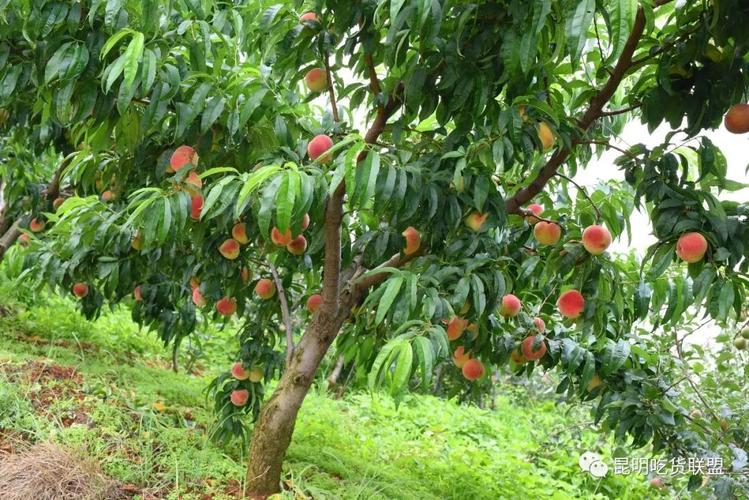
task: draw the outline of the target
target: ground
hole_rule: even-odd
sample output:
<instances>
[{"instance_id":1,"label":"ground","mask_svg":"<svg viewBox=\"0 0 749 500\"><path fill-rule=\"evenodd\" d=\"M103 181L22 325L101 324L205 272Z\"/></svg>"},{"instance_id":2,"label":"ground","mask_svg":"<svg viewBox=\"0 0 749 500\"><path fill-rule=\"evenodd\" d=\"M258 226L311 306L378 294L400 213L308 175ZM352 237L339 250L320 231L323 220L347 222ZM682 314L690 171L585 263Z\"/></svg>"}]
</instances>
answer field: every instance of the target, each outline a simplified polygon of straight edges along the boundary
<instances>
[{"instance_id":1,"label":"ground","mask_svg":"<svg viewBox=\"0 0 749 500\"><path fill-rule=\"evenodd\" d=\"M0 459L19 453L32 444L52 441L98 462L102 471L116 482L113 497L202 499L239 497L244 471L242 442L219 446L209 440L213 417L204 390L215 373L230 366L233 349L231 330L206 332L190 350L202 355L190 364L191 374L171 371L170 356L151 333L137 329L125 309L116 309L91 324L78 316L73 302L44 295L3 301L4 311L0 317ZM515 498L520 491L532 498L642 498L653 495L642 476L609 476L600 481L581 471L577 462L581 453L592 449L610 458L611 444L607 437L592 430L585 413L533 395L523 387L502 386L494 412L422 395L408 396L398 406L387 396L350 390L342 399L332 399L321 389L314 390L305 401L286 462L284 498L397 498L410 499L465 498L478 499ZM0 298L11 293L0 284ZM188 356L181 356L181 365L189 362Z\"/></svg>"}]
</instances>

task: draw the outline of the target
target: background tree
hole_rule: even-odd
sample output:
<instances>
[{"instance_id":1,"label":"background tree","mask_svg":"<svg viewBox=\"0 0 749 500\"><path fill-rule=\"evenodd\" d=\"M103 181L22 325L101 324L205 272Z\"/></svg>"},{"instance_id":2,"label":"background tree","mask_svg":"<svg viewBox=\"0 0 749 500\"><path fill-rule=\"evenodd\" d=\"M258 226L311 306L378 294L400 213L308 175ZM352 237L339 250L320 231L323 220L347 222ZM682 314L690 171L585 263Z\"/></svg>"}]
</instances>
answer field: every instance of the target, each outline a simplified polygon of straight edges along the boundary
<instances>
[{"instance_id":1,"label":"background tree","mask_svg":"<svg viewBox=\"0 0 749 500\"><path fill-rule=\"evenodd\" d=\"M13 221L0 246L5 249L29 223L28 273L62 292L77 295L83 313L94 317L105 302L134 301L133 315L175 348L202 321L241 317L239 363L212 384L220 417L218 437L242 433L246 413L256 417L249 460L247 494L261 498L279 490L282 463L300 406L330 346L368 372L371 386L387 385L396 397L411 383L428 387L436 360L453 356L474 391L487 388L489 368L509 364L518 374L557 367L563 375L558 391L597 401L597 419L622 438L684 456L700 445L681 430L690 416L672 391L677 374L660 369L659 354L648 353L638 333L645 326L659 332L692 318L698 308L732 329L741 319L746 298L749 239L746 205L721 201L718 192L743 186L725 178L725 158L699 131L718 126L727 110L748 97L749 8L739 0L704 2L563 0L451 2L436 0L337 0L310 2L118 1L3 1L0 28L0 100L3 122L4 221ZM620 152L627 185L612 182L589 192L574 183L574 174L607 147L634 113L653 129L665 121L680 132L653 150L638 145ZM647 208L658 240L640 266L611 258L605 251L612 239L630 231L629 216L636 205ZM57 164L21 182L23 169L53 152ZM747 132L747 109L733 107L728 125L734 132ZM263 382L282 374L271 396L263 402ZM716 431L703 424L703 438Z\"/></svg>"}]
</instances>

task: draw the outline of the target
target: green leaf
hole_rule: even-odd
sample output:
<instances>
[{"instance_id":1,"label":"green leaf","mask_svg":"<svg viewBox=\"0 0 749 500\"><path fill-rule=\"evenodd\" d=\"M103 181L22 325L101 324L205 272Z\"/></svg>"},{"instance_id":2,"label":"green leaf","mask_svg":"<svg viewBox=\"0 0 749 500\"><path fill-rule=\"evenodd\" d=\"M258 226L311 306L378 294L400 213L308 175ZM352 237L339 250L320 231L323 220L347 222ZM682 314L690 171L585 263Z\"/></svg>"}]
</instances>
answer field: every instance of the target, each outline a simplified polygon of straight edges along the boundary
<instances>
[{"instance_id":1,"label":"green leaf","mask_svg":"<svg viewBox=\"0 0 749 500\"><path fill-rule=\"evenodd\" d=\"M99 56L102 61L112 48L123 38L129 34L131 34L135 31L130 28L123 28L107 39L100 52Z\"/></svg>"},{"instance_id":2,"label":"green leaf","mask_svg":"<svg viewBox=\"0 0 749 500\"><path fill-rule=\"evenodd\" d=\"M412 345L416 353L422 375L422 381L425 388L428 388L431 382L434 364L434 360L435 356L432 344L426 337L418 336L414 338Z\"/></svg>"},{"instance_id":3,"label":"green leaf","mask_svg":"<svg viewBox=\"0 0 749 500\"><path fill-rule=\"evenodd\" d=\"M616 372L622 367L629 357L630 353L630 343L626 340L622 339L615 343L609 341L605 347L601 362L601 376L605 377Z\"/></svg>"},{"instance_id":4,"label":"green leaf","mask_svg":"<svg viewBox=\"0 0 749 500\"><path fill-rule=\"evenodd\" d=\"M300 180L299 173L295 170L290 169L284 173L276 197L276 225L281 232L285 232L290 227L292 215L296 198L300 190Z\"/></svg>"},{"instance_id":5,"label":"green leaf","mask_svg":"<svg viewBox=\"0 0 749 500\"><path fill-rule=\"evenodd\" d=\"M386 371L392 362L391 359L391 355L395 349L406 343L403 339L397 339L386 344L380 351L371 367L368 377L368 386L371 391L378 387L381 383Z\"/></svg>"},{"instance_id":6,"label":"green leaf","mask_svg":"<svg viewBox=\"0 0 749 500\"><path fill-rule=\"evenodd\" d=\"M401 392L406 388L412 372L413 362L413 349L409 343L404 342L399 347L397 351L397 357L394 361L396 366L392 376L392 380L390 390L391 395L395 395Z\"/></svg>"},{"instance_id":7,"label":"green leaf","mask_svg":"<svg viewBox=\"0 0 749 500\"><path fill-rule=\"evenodd\" d=\"M587 32L593 22L595 7L595 0L579 0L576 6L567 20L566 29L568 49L573 64L577 63L587 40Z\"/></svg>"},{"instance_id":8,"label":"green leaf","mask_svg":"<svg viewBox=\"0 0 749 500\"><path fill-rule=\"evenodd\" d=\"M618 59L622 52L627 39L632 30L635 21L638 5L637 0L610 0L609 5L610 9L608 9L610 22L610 38L611 52L609 55L609 61L614 61Z\"/></svg>"},{"instance_id":9,"label":"green leaf","mask_svg":"<svg viewBox=\"0 0 749 500\"><path fill-rule=\"evenodd\" d=\"M375 320L375 324L378 325L383 321L396 298L404 281L404 277L400 274L389 279L382 297L377 307L377 311Z\"/></svg>"},{"instance_id":10,"label":"green leaf","mask_svg":"<svg viewBox=\"0 0 749 500\"><path fill-rule=\"evenodd\" d=\"M134 35L125 53L124 79L125 85L129 88L132 86L138 73L139 63L143 55L144 43L144 37L143 33L137 32Z\"/></svg>"}]
</instances>

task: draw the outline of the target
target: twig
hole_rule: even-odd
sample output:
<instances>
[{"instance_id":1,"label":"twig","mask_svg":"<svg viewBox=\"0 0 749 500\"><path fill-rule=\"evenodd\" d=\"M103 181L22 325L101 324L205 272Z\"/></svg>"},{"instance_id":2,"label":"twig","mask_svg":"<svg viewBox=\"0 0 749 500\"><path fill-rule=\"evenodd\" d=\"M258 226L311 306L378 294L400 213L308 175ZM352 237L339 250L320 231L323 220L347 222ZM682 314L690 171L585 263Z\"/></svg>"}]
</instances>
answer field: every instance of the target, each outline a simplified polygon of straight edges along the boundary
<instances>
[{"instance_id":1,"label":"twig","mask_svg":"<svg viewBox=\"0 0 749 500\"><path fill-rule=\"evenodd\" d=\"M639 102L638 104L629 106L621 109L608 111L603 111L600 116L614 116L632 111L638 109L643 105Z\"/></svg>"},{"instance_id":2,"label":"twig","mask_svg":"<svg viewBox=\"0 0 749 500\"><path fill-rule=\"evenodd\" d=\"M332 73L329 61L329 55L326 51L323 56L326 73L327 80L328 84L328 88L332 109L332 114L334 122L340 122L340 117L338 111L332 76Z\"/></svg>"},{"instance_id":3,"label":"twig","mask_svg":"<svg viewBox=\"0 0 749 500\"><path fill-rule=\"evenodd\" d=\"M287 342L286 351L286 364L289 365L294 351L293 333L291 319L288 305L283 285L276 268L272 262L268 260L268 265L270 270L278 292L284 326L286 331L286 338Z\"/></svg>"},{"instance_id":4,"label":"twig","mask_svg":"<svg viewBox=\"0 0 749 500\"><path fill-rule=\"evenodd\" d=\"M637 159L637 155L634 154L620 147L613 145L606 141L592 140L587 141L578 141L575 143L579 144L600 145L617 151L627 156L632 159Z\"/></svg>"},{"instance_id":5,"label":"twig","mask_svg":"<svg viewBox=\"0 0 749 500\"><path fill-rule=\"evenodd\" d=\"M582 193L589 202L594 209L596 213L596 219L598 223L602 219L602 215L596 204L588 194L586 190L575 181L571 178L559 172L556 172L556 176L562 178L576 186L578 190Z\"/></svg>"},{"instance_id":6,"label":"twig","mask_svg":"<svg viewBox=\"0 0 749 500\"><path fill-rule=\"evenodd\" d=\"M684 374L687 381L705 407L712 415L715 420L719 422L720 418L715 411L708 403L699 389L689 376L689 368L687 362L684 360L681 343L684 339L679 340L678 335L678 331L674 330L675 345L678 357L681 361ZM689 334L693 333L704 326L708 322L706 321L693 330Z\"/></svg>"}]
</instances>

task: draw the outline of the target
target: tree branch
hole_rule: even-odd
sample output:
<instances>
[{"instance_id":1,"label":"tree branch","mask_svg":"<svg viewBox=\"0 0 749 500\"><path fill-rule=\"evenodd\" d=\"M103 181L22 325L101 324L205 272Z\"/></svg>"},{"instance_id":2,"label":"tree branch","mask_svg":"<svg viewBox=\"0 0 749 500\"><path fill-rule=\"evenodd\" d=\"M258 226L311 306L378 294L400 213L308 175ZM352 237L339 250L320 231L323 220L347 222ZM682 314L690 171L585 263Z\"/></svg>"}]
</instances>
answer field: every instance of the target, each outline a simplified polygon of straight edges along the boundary
<instances>
[{"instance_id":1,"label":"tree branch","mask_svg":"<svg viewBox=\"0 0 749 500\"><path fill-rule=\"evenodd\" d=\"M11 226L3 235L0 239L0 260L1 262L5 254L8 250L15 242L22 233L20 229L21 223L22 218L17 219Z\"/></svg>"},{"instance_id":2,"label":"tree branch","mask_svg":"<svg viewBox=\"0 0 749 500\"><path fill-rule=\"evenodd\" d=\"M424 253L424 248L419 251L408 255L404 255L400 253L396 254L376 268L372 270L372 272L361 277L353 283L356 292L360 294L364 292L368 289L380 283L386 279L389 273L385 272L376 272L378 269L390 267L391 268L400 268L417 257Z\"/></svg>"},{"instance_id":3,"label":"tree branch","mask_svg":"<svg viewBox=\"0 0 749 500\"><path fill-rule=\"evenodd\" d=\"M632 159L636 159L638 156L626 150L617 146L615 146L606 141L591 140L589 141L576 141L576 144L581 144L600 145L608 148L613 149L627 156Z\"/></svg>"},{"instance_id":4,"label":"tree branch","mask_svg":"<svg viewBox=\"0 0 749 500\"><path fill-rule=\"evenodd\" d=\"M283 285L276 268L272 262L268 261L268 265L277 289L284 325L286 332L286 339L287 343L286 350L286 364L289 365L294 352L293 331L289 308Z\"/></svg>"},{"instance_id":5,"label":"tree branch","mask_svg":"<svg viewBox=\"0 0 749 500\"><path fill-rule=\"evenodd\" d=\"M606 111L601 112L601 116L614 116L632 111L641 107L641 103L637 103L639 104L628 106L628 107L616 110Z\"/></svg>"},{"instance_id":6,"label":"tree branch","mask_svg":"<svg viewBox=\"0 0 749 500\"><path fill-rule=\"evenodd\" d=\"M632 57L643 34L646 20L643 8L638 8L634 25L625 45L621 55L607 81L593 98L588 108L578 122L580 128L583 132L587 131L594 122L602 116L603 108L611 98L632 65ZM552 156L528 186L518 191L510 198L506 200L506 209L509 214L521 214L519 209L526 203L542 191L548 182L556 173L558 169L569 157L571 150L564 148L559 148Z\"/></svg>"}]
</instances>

